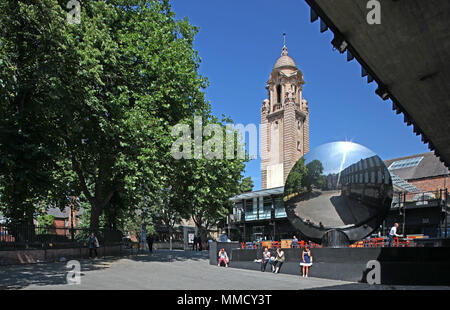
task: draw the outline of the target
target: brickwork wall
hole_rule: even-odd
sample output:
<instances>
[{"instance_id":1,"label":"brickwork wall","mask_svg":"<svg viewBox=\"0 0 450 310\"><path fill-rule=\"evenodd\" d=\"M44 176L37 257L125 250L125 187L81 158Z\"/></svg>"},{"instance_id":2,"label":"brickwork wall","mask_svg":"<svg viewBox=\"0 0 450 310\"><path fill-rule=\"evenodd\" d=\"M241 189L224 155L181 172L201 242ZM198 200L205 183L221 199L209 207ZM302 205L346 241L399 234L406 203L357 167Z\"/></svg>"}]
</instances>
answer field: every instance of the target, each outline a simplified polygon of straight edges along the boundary
<instances>
[{"instance_id":1,"label":"brickwork wall","mask_svg":"<svg viewBox=\"0 0 450 310\"><path fill-rule=\"evenodd\" d=\"M440 176L438 177L431 178L412 180L406 180L410 183L415 186L422 191L426 191L435 192L436 190L448 188L446 189L450 189L449 185L450 177L445 180L445 176Z\"/></svg>"},{"instance_id":2,"label":"brickwork wall","mask_svg":"<svg viewBox=\"0 0 450 310\"><path fill-rule=\"evenodd\" d=\"M300 158L309 151L309 119L307 103L303 101L302 94L303 76L300 71L292 68L282 69L283 74L276 70L272 72L267 86L268 92L268 103L265 99L261 111L261 128L260 133L262 189L267 189L269 183L267 169L269 165L283 164L283 186L291 169L297 161ZM281 85L281 102L277 103L277 85ZM274 122L278 122L278 134L274 137L272 131ZM278 139L278 151L272 149L273 143L272 139ZM288 91L292 91L295 86L295 99L289 95ZM302 122L299 129L299 121Z\"/></svg>"},{"instance_id":3,"label":"brickwork wall","mask_svg":"<svg viewBox=\"0 0 450 310\"><path fill-rule=\"evenodd\" d=\"M284 112L284 130L283 135L284 147L283 170L284 168L283 174L284 173L283 183L285 182L289 173L291 169L295 163L298 156L297 145L297 130L296 115L295 113L296 107L294 103L289 103L285 105Z\"/></svg>"}]
</instances>

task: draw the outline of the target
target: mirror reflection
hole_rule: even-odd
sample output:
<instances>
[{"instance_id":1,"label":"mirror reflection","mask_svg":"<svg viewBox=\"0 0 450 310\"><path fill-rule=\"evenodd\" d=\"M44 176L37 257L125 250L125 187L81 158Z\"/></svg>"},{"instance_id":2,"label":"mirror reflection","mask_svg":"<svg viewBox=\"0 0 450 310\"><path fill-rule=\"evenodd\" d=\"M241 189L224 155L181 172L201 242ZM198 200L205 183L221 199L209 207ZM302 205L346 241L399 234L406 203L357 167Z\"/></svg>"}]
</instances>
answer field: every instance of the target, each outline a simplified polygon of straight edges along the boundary
<instances>
[{"instance_id":1,"label":"mirror reflection","mask_svg":"<svg viewBox=\"0 0 450 310\"><path fill-rule=\"evenodd\" d=\"M298 160L288 175L284 189L284 201L287 214L294 226L298 226L299 223L322 230L338 228L347 228L364 224L376 217L384 216L390 206L392 198L392 183L390 174L383 162L376 154L363 146L350 142L334 142L319 146Z\"/></svg>"}]
</instances>

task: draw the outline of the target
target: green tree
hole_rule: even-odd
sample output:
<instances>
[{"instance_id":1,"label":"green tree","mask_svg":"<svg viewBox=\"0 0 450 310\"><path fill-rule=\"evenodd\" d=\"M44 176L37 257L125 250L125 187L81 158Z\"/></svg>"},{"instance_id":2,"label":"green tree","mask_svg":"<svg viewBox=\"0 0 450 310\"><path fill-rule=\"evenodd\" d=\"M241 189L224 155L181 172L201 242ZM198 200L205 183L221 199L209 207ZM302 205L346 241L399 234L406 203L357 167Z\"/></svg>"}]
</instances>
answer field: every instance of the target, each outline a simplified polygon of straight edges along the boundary
<instances>
[{"instance_id":1,"label":"green tree","mask_svg":"<svg viewBox=\"0 0 450 310\"><path fill-rule=\"evenodd\" d=\"M253 189L254 185L252 180L251 177L245 177L247 178L243 178L240 183L240 193L249 192L251 192Z\"/></svg>"},{"instance_id":2,"label":"green tree","mask_svg":"<svg viewBox=\"0 0 450 310\"><path fill-rule=\"evenodd\" d=\"M142 197L140 184L145 184L145 189L153 193L160 189L159 179L163 175L171 144L170 126L198 111L208 114L210 109L202 91L208 83L197 72L199 59L193 47L193 39L197 30L185 19L176 21L168 1L144 0L82 1L81 24L66 23L66 1L47 0L30 3L12 0L1 3L0 10L4 30L0 35L1 93L0 136L2 201L9 211L8 216L19 219L26 217L30 223L34 211L33 200L49 197L56 200L64 199L69 181L72 190L80 192L90 205L89 225L91 229L98 229L102 214L112 217L114 211L133 201L124 197Z\"/></svg>"},{"instance_id":3,"label":"green tree","mask_svg":"<svg viewBox=\"0 0 450 310\"><path fill-rule=\"evenodd\" d=\"M305 160L303 157L299 160L298 160L291 170L286 180L284 191L284 196L287 196L296 193L302 193L304 190L305 185L304 183L304 179L308 171L305 165Z\"/></svg>"},{"instance_id":4,"label":"green tree","mask_svg":"<svg viewBox=\"0 0 450 310\"><path fill-rule=\"evenodd\" d=\"M221 141L217 147L222 148L223 154L222 159L208 159L203 157L200 159L182 159L174 161L175 172L172 184L172 189L176 197L173 202L179 204L179 208L188 211L187 216L192 218L201 235L202 240L206 240L207 232L211 229L216 227L232 210L232 204L229 198L240 193L242 176L248 156L246 153L242 159L238 158L238 148L242 147L237 138L237 133L235 130L232 135L234 137L233 142L233 155L234 159L226 159L227 146L225 140ZM221 128L224 138L226 134L225 124L221 122L215 117L211 117L203 120L203 125L215 124ZM203 145L208 142L208 138L203 138Z\"/></svg>"},{"instance_id":5,"label":"green tree","mask_svg":"<svg viewBox=\"0 0 450 310\"><path fill-rule=\"evenodd\" d=\"M52 215L46 215L44 214L37 217L37 227L45 230L52 227L54 222L54 216Z\"/></svg>"},{"instance_id":6,"label":"green tree","mask_svg":"<svg viewBox=\"0 0 450 310\"><path fill-rule=\"evenodd\" d=\"M167 1L116 1L117 5L101 2L90 2L84 10L87 16L83 16L79 29L74 28L75 36L71 35L71 44L77 54L80 76L76 89L83 90L77 96L81 102L75 108L77 118L68 120L67 133L64 139L67 145L67 153L84 194L91 204L90 228L98 228L99 218L116 191L136 192L144 182L150 193L160 189L158 179L163 175L164 161L172 143L167 134L170 126L199 110L209 109L201 89L206 86L205 80L197 74L198 58L192 47L193 37L196 31L186 20L176 21Z\"/></svg>"},{"instance_id":7,"label":"green tree","mask_svg":"<svg viewBox=\"0 0 450 310\"><path fill-rule=\"evenodd\" d=\"M307 172L304 178L303 185L307 187L308 191L312 191L312 186L321 187L325 186L325 180L322 176L323 171L323 167L322 163L318 160L314 160L312 161L306 165Z\"/></svg>"},{"instance_id":8,"label":"green tree","mask_svg":"<svg viewBox=\"0 0 450 310\"><path fill-rule=\"evenodd\" d=\"M192 217L200 229L204 232L228 213L231 206L229 197L239 192L239 183L245 160L175 160L170 152L174 139L170 134L171 127L180 122L189 122L193 115L201 115L206 123L224 124L210 115L210 105L205 99L203 90L208 81L197 73L200 60L193 46L193 39L198 30L185 19L176 20L167 0L134 0L82 1L81 24L67 24L67 1L45 0L32 2L9 0L0 3L0 19L3 29L0 33L0 170L0 203L8 218L32 223L36 202L46 200L63 207L68 195L79 195L84 207L83 226L95 230L102 226L113 228L130 226L130 220L135 222L142 219L144 224L153 225L158 221L172 225L180 219ZM136 210L148 215L136 218ZM168 193L160 192L172 186Z\"/></svg>"},{"instance_id":9,"label":"green tree","mask_svg":"<svg viewBox=\"0 0 450 310\"><path fill-rule=\"evenodd\" d=\"M10 222L32 224L36 204L48 196L54 184L53 171L56 167L56 162L60 152L58 141L53 135L57 118L54 109L62 105L57 97L64 89L58 76L60 67L63 71L65 57L58 55L64 51L65 35L62 10L56 1L46 0L31 3L24 1L10 1L0 2L0 23L2 27L0 34L0 188L0 207Z\"/></svg>"}]
</instances>

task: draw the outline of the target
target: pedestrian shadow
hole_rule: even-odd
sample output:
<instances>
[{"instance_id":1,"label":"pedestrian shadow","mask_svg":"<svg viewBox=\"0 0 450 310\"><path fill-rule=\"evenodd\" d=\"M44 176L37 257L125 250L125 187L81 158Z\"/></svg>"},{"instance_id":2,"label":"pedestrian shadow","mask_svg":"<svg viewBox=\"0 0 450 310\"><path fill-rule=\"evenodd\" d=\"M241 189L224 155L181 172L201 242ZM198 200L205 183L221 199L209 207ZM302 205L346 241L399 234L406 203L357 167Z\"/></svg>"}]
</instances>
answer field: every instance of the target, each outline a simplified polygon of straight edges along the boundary
<instances>
[{"instance_id":1,"label":"pedestrian shadow","mask_svg":"<svg viewBox=\"0 0 450 310\"><path fill-rule=\"evenodd\" d=\"M54 285L66 285L68 272L74 269L72 268L67 268L67 262L54 262L50 263L38 263L22 265L16 265L0 266L0 290L12 290L25 288L31 285L41 286ZM109 268L111 262L121 259L123 257L114 257L112 258L104 258L95 260L85 259L79 260L81 267L81 277L85 276L85 272Z\"/></svg>"}]
</instances>

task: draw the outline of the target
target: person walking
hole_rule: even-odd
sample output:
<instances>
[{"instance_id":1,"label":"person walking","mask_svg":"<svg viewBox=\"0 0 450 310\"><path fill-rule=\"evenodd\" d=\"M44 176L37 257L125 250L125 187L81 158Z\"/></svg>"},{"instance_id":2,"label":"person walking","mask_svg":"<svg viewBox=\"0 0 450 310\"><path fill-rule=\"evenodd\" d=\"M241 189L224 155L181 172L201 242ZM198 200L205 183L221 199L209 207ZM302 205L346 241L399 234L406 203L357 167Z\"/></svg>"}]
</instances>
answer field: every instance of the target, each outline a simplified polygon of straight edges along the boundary
<instances>
[{"instance_id":1,"label":"person walking","mask_svg":"<svg viewBox=\"0 0 450 310\"><path fill-rule=\"evenodd\" d=\"M196 235L194 235L192 249L194 251L198 250L197 249L197 241L198 239Z\"/></svg>"},{"instance_id":2,"label":"person walking","mask_svg":"<svg viewBox=\"0 0 450 310\"><path fill-rule=\"evenodd\" d=\"M150 253L152 253L153 241L153 236L149 233L147 237L147 241Z\"/></svg>"},{"instance_id":3,"label":"person walking","mask_svg":"<svg viewBox=\"0 0 450 310\"><path fill-rule=\"evenodd\" d=\"M394 242L394 237L402 237L402 235L397 234L397 230L399 226L400 225L396 222L392 228L390 230L388 237L388 246L391 247L393 246Z\"/></svg>"},{"instance_id":4,"label":"person walking","mask_svg":"<svg viewBox=\"0 0 450 310\"><path fill-rule=\"evenodd\" d=\"M281 268L281 267L285 261L285 255L284 251L280 250L282 249L278 247L276 251L277 255L272 265L272 272L275 273L279 273Z\"/></svg>"},{"instance_id":5,"label":"person walking","mask_svg":"<svg viewBox=\"0 0 450 310\"><path fill-rule=\"evenodd\" d=\"M310 248L308 244L306 244L304 249L302 253L302 260L300 264L303 267L302 274L303 277L308 277L309 269L310 266L312 266L312 262L313 260L311 254Z\"/></svg>"},{"instance_id":6,"label":"person walking","mask_svg":"<svg viewBox=\"0 0 450 310\"><path fill-rule=\"evenodd\" d=\"M91 258L95 252L95 257L96 259L98 255L97 250L98 246L99 248L99 243L97 238L94 233L95 232L91 232L90 236L88 240L89 252L89 257Z\"/></svg>"},{"instance_id":7,"label":"person walking","mask_svg":"<svg viewBox=\"0 0 450 310\"><path fill-rule=\"evenodd\" d=\"M267 264L270 260L271 256L270 252L269 252L267 247L265 247L264 250L262 257L261 266L261 271L264 272L265 272L266 266Z\"/></svg>"},{"instance_id":8,"label":"person walking","mask_svg":"<svg viewBox=\"0 0 450 310\"><path fill-rule=\"evenodd\" d=\"M202 251L202 240L200 234L199 234L197 238L197 251Z\"/></svg>"},{"instance_id":9,"label":"person walking","mask_svg":"<svg viewBox=\"0 0 450 310\"><path fill-rule=\"evenodd\" d=\"M297 248L298 246L298 240L296 236L293 236L292 243L292 248Z\"/></svg>"}]
</instances>

